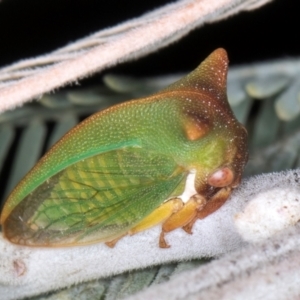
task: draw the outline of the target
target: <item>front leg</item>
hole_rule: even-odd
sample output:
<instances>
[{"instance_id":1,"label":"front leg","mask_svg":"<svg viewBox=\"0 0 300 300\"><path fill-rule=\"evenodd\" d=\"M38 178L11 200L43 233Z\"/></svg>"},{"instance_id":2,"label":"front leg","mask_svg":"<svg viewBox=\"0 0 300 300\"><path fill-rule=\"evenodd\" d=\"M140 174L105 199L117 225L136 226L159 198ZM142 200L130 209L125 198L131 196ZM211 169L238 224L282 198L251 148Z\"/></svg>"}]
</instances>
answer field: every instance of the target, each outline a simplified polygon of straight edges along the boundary
<instances>
[{"instance_id":1,"label":"front leg","mask_svg":"<svg viewBox=\"0 0 300 300\"><path fill-rule=\"evenodd\" d=\"M200 210L199 209L197 213L193 220L192 220L187 224L182 228L188 233L191 234L194 223L199 219L203 219L217 210L224 204L229 197L232 191L232 189L228 187L225 187L221 189L207 201L206 205Z\"/></svg>"},{"instance_id":2,"label":"front leg","mask_svg":"<svg viewBox=\"0 0 300 300\"><path fill-rule=\"evenodd\" d=\"M192 221L197 215L198 211L203 209L203 208L206 204L206 199L202 196L198 194L193 195L183 207L182 209L172 215L163 223L162 227L162 231L160 235L159 244L160 248L168 248L170 247L165 240L165 233L172 231L176 229L184 226Z\"/></svg>"},{"instance_id":3,"label":"front leg","mask_svg":"<svg viewBox=\"0 0 300 300\"><path fill-rule=\"evenodd\" d=\"M221 189L215 194L215 195L210 198L212 199L210 199L202 210L198 211L197 216L198 219L202 219L213 213L217 210L224 204L231 194L232 190L230 187L225 187Z\"/></svg>"}]
</instances>

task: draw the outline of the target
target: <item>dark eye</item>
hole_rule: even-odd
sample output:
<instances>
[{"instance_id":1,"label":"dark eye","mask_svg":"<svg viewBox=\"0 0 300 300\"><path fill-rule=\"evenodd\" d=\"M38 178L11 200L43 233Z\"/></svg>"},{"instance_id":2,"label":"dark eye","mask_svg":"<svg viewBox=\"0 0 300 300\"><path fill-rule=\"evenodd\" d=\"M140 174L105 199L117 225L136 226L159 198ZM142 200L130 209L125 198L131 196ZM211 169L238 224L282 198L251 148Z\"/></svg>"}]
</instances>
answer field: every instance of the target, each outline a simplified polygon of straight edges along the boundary
<instances>
[{"instance_id":1,"label":"dark eye","mask_svg":"<svg viewBox=\"0 0 300 300\"><path fill-rule=\"evenodd\" d=\"M209 176L208 180L208 184L215 187L224 187L228 186L233 183L234 178L234 174L232 170L228 167L224 167L220 169L219 169Z\"/></svg>"}]
</instances>

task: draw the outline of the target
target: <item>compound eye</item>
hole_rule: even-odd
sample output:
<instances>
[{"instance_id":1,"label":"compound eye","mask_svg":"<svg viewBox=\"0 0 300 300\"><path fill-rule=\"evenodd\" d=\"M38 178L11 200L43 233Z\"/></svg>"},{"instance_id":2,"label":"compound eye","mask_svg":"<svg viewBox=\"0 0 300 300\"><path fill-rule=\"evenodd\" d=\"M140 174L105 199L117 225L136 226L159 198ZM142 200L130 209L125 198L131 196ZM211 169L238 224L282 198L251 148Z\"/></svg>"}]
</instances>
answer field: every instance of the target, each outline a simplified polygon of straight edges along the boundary
<instances>
[{"instance_id":1,"label":"compound eye","mask_svg":"<svg viewBox=\"0 0 300 300\"><path fill-rule=\"evenodd\" d=\"M225 187L231 185L234 180L234 174L232 170L228 167L225 167L218 170L208 177L208 184L214 187Z\"/></svg>"}]
</instances>

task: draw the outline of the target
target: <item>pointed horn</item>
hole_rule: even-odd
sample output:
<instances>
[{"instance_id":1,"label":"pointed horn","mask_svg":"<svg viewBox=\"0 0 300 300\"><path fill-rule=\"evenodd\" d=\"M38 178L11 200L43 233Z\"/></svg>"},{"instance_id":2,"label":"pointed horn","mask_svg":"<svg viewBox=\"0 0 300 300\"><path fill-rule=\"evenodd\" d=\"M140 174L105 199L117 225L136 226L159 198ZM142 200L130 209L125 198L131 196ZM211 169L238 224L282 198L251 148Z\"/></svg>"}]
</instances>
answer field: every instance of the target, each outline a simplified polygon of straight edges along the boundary
<instances>
[{"instance_id":1,"label":"pointed horn","mask_svg":"<svg viewBox=\"0 0 300 300\"><path fill-rule=\"evenodd\" d=\"M171 85L163 91L181 91L185 90L198 92L227 102L226 89L228 66L228 60L227 53L224 49L220 48L213 52L192 72L180 80Z\"/></svg>"}]
</instances>

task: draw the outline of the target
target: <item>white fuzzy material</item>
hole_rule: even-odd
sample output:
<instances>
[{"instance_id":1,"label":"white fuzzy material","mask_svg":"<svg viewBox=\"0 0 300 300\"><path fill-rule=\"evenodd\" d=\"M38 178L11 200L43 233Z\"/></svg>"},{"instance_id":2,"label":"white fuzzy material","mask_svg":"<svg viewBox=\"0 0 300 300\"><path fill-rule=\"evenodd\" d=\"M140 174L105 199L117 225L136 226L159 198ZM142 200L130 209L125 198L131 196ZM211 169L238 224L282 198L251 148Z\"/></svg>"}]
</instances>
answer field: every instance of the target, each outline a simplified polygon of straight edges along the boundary
<instances>
[{"instance_id":1,"label":"white fuzzy material","mask_svg":"<svg viewBox=\"0 0 300 300\"><path fill-rule=\"evenodd\" d=\"M293 195L300 194L300 170L293 170L288 172L274 173L248 179L235 191L232 196L219 210L202 220L197 221L193 229L193 235L188 235L181 228L167 234L166 239L172 248L167 249L158 248L158 239L160 231L159 226L132 236L126 236L117 243L116 247L112 249L101 243L87 246L63 248L34 248L17 246L12 244L0 237L0 294L5 300L27 297L68 286L80 282L120 273L131 270L174 261L180 261L207 256L219 256L244 245L245 243L235 228L234 216L244 211L250 201L270 203L270 197L267 191L271 191L272 198L274 203L282 203L275 207L281 208L288 204L288 215L294 208ZM261 216L264 221L269 222L268 228L272 227L276 218L264 217L266 209L271 204L255 206L256 214ZM279 210L279 215L286 215L286 210ZM299 214L299 207L295 205L295 213ZM291 224L296 221L298 217L293 217ZM245 237L245 231L241 234ZM273 192L276 187L277 193ZM267 225L263 223L263 228Z\"/></svg>"},{"instance_id":2,"label":"white fuzzy material","mask_svg":"<svg viewBox=\"0 0 300 300\"><path fill-rule=\"evenodd\" d=\"M236 214L235 219L235 224L238 231L244 240L251 242L260 242L289 226L297 223L300 219L300 189L294 188L283 189L275 188L259 194L248 203L243 212Z\"/></svg>"}]
</instances>

